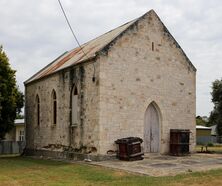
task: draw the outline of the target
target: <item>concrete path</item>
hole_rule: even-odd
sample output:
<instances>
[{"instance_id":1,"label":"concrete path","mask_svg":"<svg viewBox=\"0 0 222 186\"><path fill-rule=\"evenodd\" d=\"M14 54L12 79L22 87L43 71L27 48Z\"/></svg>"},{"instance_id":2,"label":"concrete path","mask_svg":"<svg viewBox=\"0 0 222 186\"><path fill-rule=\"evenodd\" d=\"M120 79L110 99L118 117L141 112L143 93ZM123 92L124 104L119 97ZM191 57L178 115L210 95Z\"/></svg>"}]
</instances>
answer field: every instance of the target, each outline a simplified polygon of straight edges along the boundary
<instances>
[{"instance_id":1,"label":"concrete path","mask_svg":"<svg viewBox=\"0 0 222 186\"><path fill-rule=\"evenodd\" d=\"M144 156L144 160L134 161L127 161L113 160L97 162L90 162L89 164L97 165L126 171L136 173L143 174L151 176L169 176L184 173L200 171L204 171L214 169L222 168L222 153L221 155L217 154L194 154L190 156L186 156L180 157L161 155L155 154L147 154Z\"/></svg>"}]
</instances>

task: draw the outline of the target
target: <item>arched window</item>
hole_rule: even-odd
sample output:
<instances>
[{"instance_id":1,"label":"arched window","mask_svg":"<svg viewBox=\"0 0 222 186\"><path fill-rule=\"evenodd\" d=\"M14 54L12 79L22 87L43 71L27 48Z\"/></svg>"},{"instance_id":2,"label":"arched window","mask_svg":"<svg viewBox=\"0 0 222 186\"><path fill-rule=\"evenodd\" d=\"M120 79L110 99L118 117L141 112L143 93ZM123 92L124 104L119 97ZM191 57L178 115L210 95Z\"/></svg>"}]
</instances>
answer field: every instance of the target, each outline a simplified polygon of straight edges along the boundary
<instances>
[{"instance_id":1,"label":"arched window","mask_svg":"<svg viewBox=\"0 0 222 186\"><path fill-rule=\"evenodd\" d=\"M152 42L152 51L154 51L154 42Z\"/></svg>"},{"instance_id":2,"label":"arched window","mask_svg":"<svg viewBox=\"0 0 222 186\"><path fill-rule=\"evenodd\" d=\"M74 90L74 95L78 96L76 95L78 95L78 91L76 86Z\"/></svg>"},{"instance_id":3,"label":"arched window","mask_svg":"<svg viewBox=\"0 0 222 186\"><path fill-rule=\"evenodd\" d=\"M36 119L37 123L38 127L40 124L40 100L38 94L36 97L36 118L37 120Z\"/></svg>"},{"instance_id":4,"label":"arched window","mask_svg":"<svg viewBox=\"0 0 222 186\"><path fill-rule=\"evenodd\" d=\"M78 91L77 87L74 87L73 91L72 92L72 125L77 125L78 123L78 109L79 111L78 106Z\"/></svg>"},{"instance_id":5,"label":"arched window","mask_svg":"<svg viewBox=\"0 0 222 186\"><path fill-rule=\"evenodd\" d=\"M54 124L54 126L57 122L57 102L56 93L54 89L52 92L52 124Z\"/></svg>"}]
</instances>

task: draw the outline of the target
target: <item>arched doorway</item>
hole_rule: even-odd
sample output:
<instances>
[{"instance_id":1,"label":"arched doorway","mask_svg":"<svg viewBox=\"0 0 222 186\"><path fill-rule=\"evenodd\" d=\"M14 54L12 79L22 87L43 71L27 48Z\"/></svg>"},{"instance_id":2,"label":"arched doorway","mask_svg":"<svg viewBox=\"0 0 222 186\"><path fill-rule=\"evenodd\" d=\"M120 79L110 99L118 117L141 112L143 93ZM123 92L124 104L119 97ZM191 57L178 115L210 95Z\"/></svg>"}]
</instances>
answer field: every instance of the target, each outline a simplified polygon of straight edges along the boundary
<instances>
[{"instance_id":1,"label":"arched doorway","mask_svg":"<svg viewBox=\"0 0 222 186\"><path fill-rule=\"evenodd\" d=\"M155 153L159 152L159 147L160 141L159 143L160 135L160 121L159 114L157 108L157 107L153 101L148 107L146 110L144 120L144 152Z\"/></svg>"},{"instance_id":2,"label":"arched doorway","mask_svg":"<svg viewBox=\"0 0 222 186\"><path fill-rule=\"evenodd\" d=\"M79 95L78 89L76 84L75 83L72 87L70 94L70 132L69 134L70 146L74 147L78 147L76 145L78 144L79 140L79 122L79 106L78 93Z\"/></svg>"}]
</instances>

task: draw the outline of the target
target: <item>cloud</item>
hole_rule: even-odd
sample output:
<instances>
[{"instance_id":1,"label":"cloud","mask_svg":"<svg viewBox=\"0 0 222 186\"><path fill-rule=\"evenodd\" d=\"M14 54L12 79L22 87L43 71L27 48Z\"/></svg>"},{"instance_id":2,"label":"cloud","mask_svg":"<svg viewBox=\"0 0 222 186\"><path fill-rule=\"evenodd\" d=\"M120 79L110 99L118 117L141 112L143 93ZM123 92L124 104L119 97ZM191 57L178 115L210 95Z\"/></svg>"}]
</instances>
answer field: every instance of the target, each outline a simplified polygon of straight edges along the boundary
<instances>
[{"instance_id":1,"label":"cloud","mask_svg":"<svg viewBox=\"0 0 222 186\"><path fill-rule=\"evenodd\" d=\"M222 17L222 1L192 0L127 0L129 1L121 0L116 1L106 0L85 0L79 1L65 0L61 0L80 43L86 42L122 24L138 17L142 15L150 9L154 9L188 56L197 68L197 115L208 115L212 108L211 98L210 94L212 81L221 78L222 65L221 61L222 57L222 24L220 24ZM3 44L4 48L9 56L12 67L17 70L17 78L20 88L24 91L23 82L62 53L77 46L66 23L59 6L58 2L54 0L19 0L0 0L0 15L1 19L0 30L0 44Z\"/></svg>"}]
</instances>

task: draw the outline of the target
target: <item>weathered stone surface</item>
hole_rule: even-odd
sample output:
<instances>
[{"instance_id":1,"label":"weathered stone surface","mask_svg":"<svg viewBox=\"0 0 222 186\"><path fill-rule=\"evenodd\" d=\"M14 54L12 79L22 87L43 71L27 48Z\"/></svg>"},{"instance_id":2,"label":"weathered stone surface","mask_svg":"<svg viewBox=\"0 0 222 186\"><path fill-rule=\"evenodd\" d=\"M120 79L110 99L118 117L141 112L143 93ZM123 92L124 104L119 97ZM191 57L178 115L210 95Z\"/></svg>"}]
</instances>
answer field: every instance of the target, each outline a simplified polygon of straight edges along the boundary
<instances>
[{"instance_id":1,"label":"weathered stone surface","mask_svg":"<svg viewBox=\"0 0 222 186\"><path fill-rule=\"evenodd\" d=\"M100 144L101 149L100 153L104 154L109 149L114 149L113 141L119 138L131 136L137 136L143 138L144 124L144 114L149 104L154 101L158 106L161 112L160 153L169 153L169 137L170 129L191 129L191 151L193 151L195 143L195 72L188 64L186 58L170 36L166 34L163 26L155 15L151 14L139 22L137 26L128 31L120 38L116 42L112 47L107 55L101 57L100 60L100 136L101 139ZM155 51L151 51L152 41L154 44Z\"/></svg>"},{"instance_id":2,"label":"weathered stone surface","mask_svg":"<svg viewBox=\"0 0 222 186\"><path fill-rule=\"evenodd\" d=\"M173 158L166 155L161 155L153 154L155 155L150 154L146 154L143 160L141 161L124 161L112 160L100 162L90 162L90 164L102 166L107 167L114 169L124 170L124 171L145 175L158 177L161 176L175 176L175 175L187 173L194 172L206 171L214 169L221 169L222 167L222 162L221 155L217 154L194 154L190 156L174 157Z\"/></svg>"},{"instance_id":3,"label":"weathered stone surface","mask_svg":"<svg viewBox=\"0 0 222 186\"><path fill-rule=\"evenodd\" d=\"M50 144L61 145L65 147L70 146L74 148L79 149L87 147L89 149L93 148L97 152L99 138L98 111L98 86L92 80L93 67L92 63L88 63L83 66L76 66L60 72L36 82L26 85L26 120L27 148L33 149L40 149L49 146ZM78 87L79 121L78 125L70 128L70 98L71 90L74 84ZM57 125L52 125L52 101L51 94L54 89L57 97ZM36 103L35 101L36 95L39 95L40 101L40 126L37 125L37 116ZM83 72L80 72L80 68L84 68ZM77 73L74 78L73 73ZM99 64L97 61L95 65ZM72 70L75 69L75 72Z\"/></svg>"},{"instance_id":4,"label":"weathered stone surface","mask_svg":"<svg viewBox=\"0 0 222 186\"><path fill-rule=\"evenodd\" d=\"M157 105L160 113L160 153L169 153L169 138L170 129L191 129L190 148L193 152L195 143L195 78L195 70L185 55L182 50L168 32L154 12L145 16L119 36L109 47L106 51L101 51L94 62L96 69L95 78L95 82L92 81L94 71L92 61L80 64L66 69L26 85L26 110L27 148L32 149L40 149L51 144L59 144L65 147L70 146L74 149L88 153L104 155L110 150L115 151L116 147L114 141L119 138L134 136L143 138L144 132L144 114L149 104L153 102ZM74 83L78 87L79 119L78 125L70 128L70 94ZM52 114L51 93L53 89L56 91L58 108L57 121L56 126L52 125ZM41 105L40 108L40 126L37 126L36 109L35 97L38 93Z\"/></svg>"}]
</instances>

